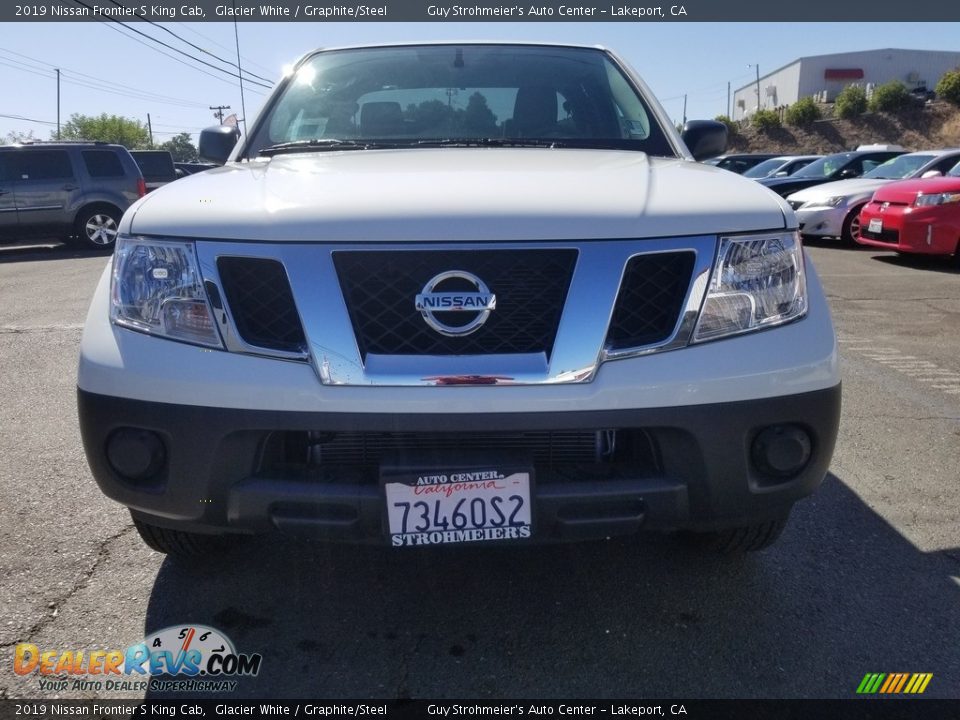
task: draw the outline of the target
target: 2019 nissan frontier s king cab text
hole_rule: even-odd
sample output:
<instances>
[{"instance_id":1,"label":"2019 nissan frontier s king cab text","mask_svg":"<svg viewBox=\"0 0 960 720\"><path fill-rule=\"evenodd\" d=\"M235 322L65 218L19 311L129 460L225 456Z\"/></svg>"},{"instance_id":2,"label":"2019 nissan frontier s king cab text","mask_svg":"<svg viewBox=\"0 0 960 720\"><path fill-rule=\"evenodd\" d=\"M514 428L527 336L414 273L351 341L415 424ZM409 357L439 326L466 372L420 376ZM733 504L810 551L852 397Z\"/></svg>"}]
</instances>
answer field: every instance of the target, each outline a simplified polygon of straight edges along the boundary
<instances>
[{"instance_id":1,"label":"2019 nissan frontier s king cab text","mask_svg":"<svg viewBox=\"0 0 960 720\"><path fill-rule=\"evenodd\" d=\"M714 122L689 123L681 138L647 87L621 59L605 49L556 45L442 44L337 48L306 55L278 85L242 141L227 127L204 131L200 149L225 165L169 184L135 203L123 217L111 266L97 288L83 334L78 383L81 432L94 477L108 497L128 506L143 539L156 550L182 555L210 552L225 535L283 531L327 539L407 547L466 542L517 543L607 537L651 529L703 532L727 550L761 549L776 539L794 502L815 491L827 471L838 428L840 388L835 337L821 285L801 249L794 213L784 201L753 181L695 162L726 147L726 128Z\"/></svg>"}]
</instances>

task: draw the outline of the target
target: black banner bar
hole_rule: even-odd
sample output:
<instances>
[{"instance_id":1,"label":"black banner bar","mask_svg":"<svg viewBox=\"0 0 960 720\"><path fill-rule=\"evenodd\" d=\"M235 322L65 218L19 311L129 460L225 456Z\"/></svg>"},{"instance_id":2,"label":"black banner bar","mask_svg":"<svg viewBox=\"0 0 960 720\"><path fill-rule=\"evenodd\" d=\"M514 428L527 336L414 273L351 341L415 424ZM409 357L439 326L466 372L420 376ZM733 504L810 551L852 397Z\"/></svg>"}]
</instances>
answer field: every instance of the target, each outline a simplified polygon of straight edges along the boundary
<instances>
[{"instance_id":1,"label":"black banner bar","mask_svg":"<svg viewBox=\"0 0 960 720\"><path fill-rule=\"evenodd\" d=\"M960 21L960 3L941 0L918 0L908 3L897 0L807 0L803 2L770 2L766 0L623 0L502 0L465 0L461 3L442 0L276 0L264 2L245 0L194 0L190 2L159 0L143 3L131 0L115 3L108 0L38 0L34 2L0 3L0 21L51 22L77 21L224 22L411 22L614 22L637 23L679 22L762 22L770 21L811 22Z\"/></svg>"},{"instance_id":2,"label":"black banner bar","mask_svg":"<svg viewBox=\"0 0 960 720\"><path fill-rule=\"evenodd\" d=\"M0 700L0 718L30 718L41 720L67 717L110 718L162 717L187 719L236 717L281 717L317 720L368 718L394 720L477 720L485 718L560 718L629 720L639 718L670 718L689 720L916 720L955 720L960 714L960 700L933 700L891 698L882 699L820 700L623 700L462 700L458 701L408 700L146 700Z\"/></svg>"}]
</instances>

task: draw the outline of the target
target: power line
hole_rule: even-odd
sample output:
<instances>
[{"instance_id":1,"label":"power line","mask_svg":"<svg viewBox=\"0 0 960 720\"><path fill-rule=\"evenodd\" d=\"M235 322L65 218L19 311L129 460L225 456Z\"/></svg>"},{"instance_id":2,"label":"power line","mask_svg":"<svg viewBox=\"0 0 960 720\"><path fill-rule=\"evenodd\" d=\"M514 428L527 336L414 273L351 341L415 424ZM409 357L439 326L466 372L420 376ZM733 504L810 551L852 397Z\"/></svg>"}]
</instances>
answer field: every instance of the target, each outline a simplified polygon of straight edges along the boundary
<instances>
[{"instance_id":1,"label":"power line","mask_svg":"<svg viewBox=\"0 0 960 720\"><path fill-rule=\"evenodd\" d=\"M165 95L144 92L142 90L60 66L64 73L65 82L102 91L113 94L186 107L202 108L206 106L202 103ZM6 58L0 55L0 61L6 60L24 66L15 68L28 72L38 70L37 74L50 72L50 75L43 74L44 77L54 77L52 71L55 66L33 57L1 47L0 52L16 56L47 67L43 68L11 58Z\"/></svg>"},{"instance_id":2,"label":"power line","mask_svg":"<svg viewBox=\"0 0 960 720\"><path fill-rule=\"evenodd\" d=\"M55 126L57 123L53 121L46 121L24 117L25 116L14 115L0 114L0 118L5 118L34 123Z\"/></svg>"},{"instance_id":3,"label":"power line","mask_svg":"<svg viewBox=\"0 0 960 720\"><path fill-rule=\"evenodd\" d=\"M114 23L121 26L125 29L180 54L215 70L235 78L243 79L236 73L226 69L217 66L160 40L131 26L128 24L114 18L108 17L100 21ZM249 79L248 82L250 84L269 90L273 86ZM93 8L81 0L74 0L74 2L86 8L92 12Z\"/></svg>"},{"instance_id":4,"label":"power line","mask_svg":"<svg viewBox=\"0 0 960 720\"><path fill-rule=\"evenodd\" d=\"M226 60L178 35L168 28L154 21L147 20L148 23L164 31L189 46L216 59L216 60L240 71L239 64ZM256 78L265 82L272 86L273 81L269 79L248 71L246 75ZM129 9L124 5L116 0L108 0L114 5L120 8ZM156 39L155 42L161 42Z\"/></svg>"},{"instance_id":5,"label":"power line","mask_svg":"<svg viewBox=\"0 0 960 720\"><path fill-rule=\"evenodd\" d=\"M184 23L180 22L175 22L174 24L185 30L214 44L222 49L230 50L234 49L221 43L215 39L196 30ZM275 70L264 65L256 62L244 57L242 59L245 65L252 65L268 73L273 73Z\"/></svg>"},{"instance_id":6,"label":"power line","mask_svg":"<svg viewBox=\"0 0 960 720\"><path fill-rule=\"evenodd\" d=\"M203 69L195 66L160 49L149 45L142 40L134 36L124 32L125 27L122 29L106 20L100 20L106 27L117 32L125 37L167 57L189 68L193 71L203 74L222 82L230 82L225 78L221 77ZM250 91L261 96L266 94L256 90L250 89Z\"/></svg>"}]
</instances>

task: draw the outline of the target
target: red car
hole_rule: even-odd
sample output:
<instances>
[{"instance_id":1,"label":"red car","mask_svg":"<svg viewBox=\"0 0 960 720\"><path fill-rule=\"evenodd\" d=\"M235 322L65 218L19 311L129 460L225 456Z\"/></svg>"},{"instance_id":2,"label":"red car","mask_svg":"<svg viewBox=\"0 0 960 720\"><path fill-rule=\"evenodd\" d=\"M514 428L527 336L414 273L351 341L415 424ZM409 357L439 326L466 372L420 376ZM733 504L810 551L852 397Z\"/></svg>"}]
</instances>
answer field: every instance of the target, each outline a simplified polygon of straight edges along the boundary
<instances>
[{"instance_id":1,"label":"red car","mask_svg":"<svg viewBox=\"0 0 960 720\"><path fill-rule=\"evenodd\" d=\"M956 165L946 176L891 183L877 190L860 214L861 230L857 243L907 253L953 255L960 260L960 165Z\"/></svg>"}]
</instances>

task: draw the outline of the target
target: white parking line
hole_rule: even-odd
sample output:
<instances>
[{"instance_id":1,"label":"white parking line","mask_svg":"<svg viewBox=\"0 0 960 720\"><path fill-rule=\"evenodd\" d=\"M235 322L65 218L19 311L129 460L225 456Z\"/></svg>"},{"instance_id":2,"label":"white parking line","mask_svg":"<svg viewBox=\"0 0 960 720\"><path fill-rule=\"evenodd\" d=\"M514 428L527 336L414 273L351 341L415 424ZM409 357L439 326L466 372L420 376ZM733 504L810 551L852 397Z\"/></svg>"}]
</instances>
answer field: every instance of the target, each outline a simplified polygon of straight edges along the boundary
<instances>
[{"instance_id":1,"label":"white parking line","mask_svg":"<svg viewBox=\"0 0 960 720\"><path fill-rule=\"evenodd\" d=\"M845 350L853 351L888 368L892 369L914 380L924 383L937 383L928 386L948 395L960 395L960 374L954 370L939 367L936 363L911 355L907 355L896 349L873 345L854 345L847 341L842 339L839 341L845 344Z\"/></svg>"}]
</instances>

